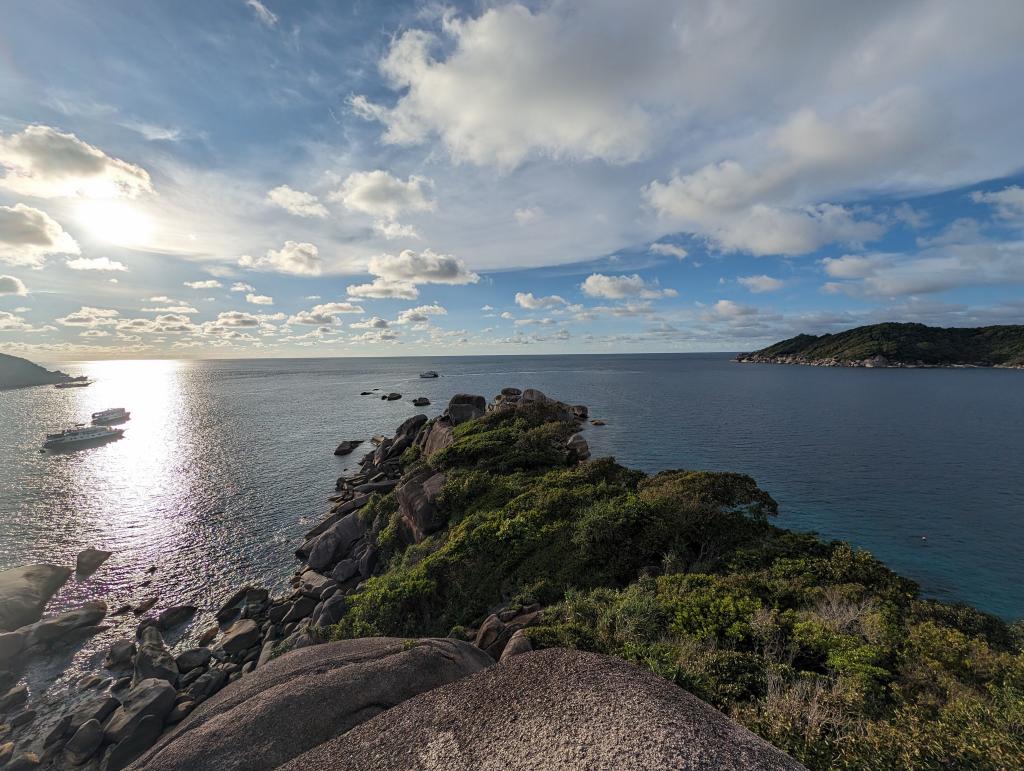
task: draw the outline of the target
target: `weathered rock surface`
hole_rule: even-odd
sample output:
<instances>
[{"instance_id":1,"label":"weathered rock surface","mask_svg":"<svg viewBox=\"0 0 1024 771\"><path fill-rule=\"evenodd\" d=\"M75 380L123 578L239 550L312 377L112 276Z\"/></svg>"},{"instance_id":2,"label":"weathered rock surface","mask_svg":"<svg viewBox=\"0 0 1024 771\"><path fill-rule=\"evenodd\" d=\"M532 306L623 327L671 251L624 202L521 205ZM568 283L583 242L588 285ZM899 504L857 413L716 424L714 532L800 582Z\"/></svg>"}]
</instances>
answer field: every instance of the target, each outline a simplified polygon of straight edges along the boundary
<instances>
[{"instance_id":1,"label":"weathered rock surface","mask_svg":"<svg viewBox=\"0 0 1024 771\"><path fill-rule=\"evenodd\" d=\"M425 469L404 479L396 489L396 496L398 501L401 520L409 535L409 543L419 543L428 535L444 527L448 518L441 512L436 504L436 500L446 479L444 473L436 473L430 469Z\"/></svg>"},{"instance_id":2,"label":"weathered rock surface","mask_svg":"<svg viewBox=\"0 0 1024 771\"><path fill-rule=\"evenodd\" d=\"M479 395L463 394L457 394L451 398L447 410L448 418L454 426L481 417L485 412L487 404L485 397Z\"/></svg>"},{"instance_id":3,"label":"weathered rock surface","mask_svg":"<svg viewBox=\"0 0 1024 771\"><path fill-rule=\"evenodd\" d=\"M151 623L139 629L140 640L135 659L135 668L133 682L137 685L144 681L156 678L176 685L179 673L174 657L166 647L159 628Z\"/></svg>"},{"instance_id":4,"label":"weathered rock surface","mask_svg":"<svg viewBox=\"0 0 1024 771\"><path fill-rule=\"evenodd\" d=\"M124 666L130 663L137 650L134 641L127 639L121 639L114 642L108 650L103 662L103 666L109 669Z\"/></svg>"},{"instance_id":5,"label":"weathered rock surface","mask_svg":"<svg viewBox=\"0 0 1024 771\"><path fill-rule=\"evenodd\" d=\"M425 397L417 397L412 400L412 404L415 406L426 406L430 405L430 400Z\"/></svg>"},{"instance_id":6,"label":"weathered rock surface","mask_svg":"<svg viewBox=\"0 0 1024 771\"><path fill-rule=\"evenodd\" d=\"M176 697L176 690L167 681L153 678L138 683L126 696L121 706L116 710L105 728L105 737L112 742L120 742L132 736L139 728L140 723L147 717L156 717L161 723L173 707Z\"/></svg>"},{"instance_id":7,"label":"weathered rock surface","mask_svg":"<svg viewBox=\"0 0 1024 771\"><path fill-rule=\"evenodd\" d=\"M184 673L200 667L206 666L210 661L212 654L211 650L206 647L201 647L186 650L176 656L175 661L178 669L180 673Z\"/></svg>"},{"instance_id":8,"label":"weathered rock surface","mask_svg":"<svg viewBox=\"0 0 1024 771\"><path fill-rule=\"evenodd\" d=\"M84 764L99 748L103 740L104 733L100 720L92 719L82 724L64 747L64 757L72 765L78 766Z\"/></svg>"},{"instance_id":9,"label":"weathered rock surface","mask_svg":"<svg viewBox=\"0 0 1024 771\"><path fill-rule=\"evenodd\" d=\"M51 564L34 564L0 571L0 631L10 631L31 623L39 619L46 604L50 598L67 580L71 573L71 569Z\"/></svg>"},{"instance_id":10,"label":"weathered rock surface","mask_svg":"<svg viewBox=\"0 0 1024 771\"><path fill-rule=\"evenodd\" d=\"M235 622L224 634L221 641L221 647L230 655L239 654L257 643L261 637L259 628L255 621L250 619L245 619Z\"/></svg>"},{"instance_id":11,"label":"weathered rock surface","mask_svg":"<svg viewBox=\"0 0 1024 771\"><path fill-rule=\"evenodd\" d=\"M308 541L296 552L299 557L306 559L310 569L320 572L348 554L355 542L365 535L365 526L359 518L357 512L353 511L342 518L321 534Z\"/></svg>"},{"instance_id":12,"label":"weathered rock surface","mask_svg":"<svg viewBox=\"0 0 1024 771\"><path fill-rule=\"evenodd\" d=\"M96 571L112 554L112 552L93 548L88 548L78 553L76 561L76 574L82 577L90 575Z\"/></svg>"},{"instance_id":13,"label":"weathered rock surface","mask_svg":"<svg viewBox=\"0 0 1024 771\"><path fill-rule=\"evenodd\" d=\"M429 428L420 435L421 448L423 455L428 456L432 453L451 445L454 441L453 424L446 416L441 416L432 423Z\"/></svg>"},{"instance_id":14,"label":"weathered rock surface","mask_svg":"<svg viewBox=\"0 0 1024 771\"><path fill-rule=\"evenodd\" d=\"M36 645L50 644L66 637L73 632L82 628L94 626L105 617L107 609L106 603L102 601L95 601L86 603L78 609L46 617L17 631L24 636L26 649Z\"/></svg>"},{"instance_id":15,"label":"weathered rock surface","mask_svg":"<svg viewBox=\"0 0 1024 771\"><path fill-rule=\"evenodd\" d=\"M139 760L135 767L153 771L190 771L199 767L207 771L272 769L409 698L482 669L491 663L487 656L467 643L451 640L422 640L410 646L407 641L390 638L365 638L318 645L285 654L222 690L199 707ZM335 758L323 768L334 767Z\"/></svg>"},{"instance_id":16,"label":"weathered rock surface","mask_svg":"<svg viewBox=\"0 0 1024 771\"><path fill-rule=\"evenodd\" d=\"M349 454L362 444L362 440L344 440L335 449L333 454L337 456L341 456Z\"/></svg>"},{"instance_id":17,"label":"weathered rock surface","mask_svg":"<svg viewBox=\"0 0 1024 771\"><path fill-rule=\"evenodd\" d=\"M281 771L306 771L313 768L439 771L488 768L516 771L551 769L614 769L654 771L685 769L772 771L804 768L797 762L686 691L637 666L614 657L557 649L518 655L501 665L414 697L282 765Z\"/></svg>"},{"instance_id":18,"label":"weathered rock surface","mask_svg":"<svg viewBox=\"0 0 1024 771\"><path fill-rule=\"evenodd\" d=\"M159 626L164 630L168 630L185 622L193 617L198 609L195 606L187 605L169 607L160 612L157 618Z\"/></svg>"}]
</instances>

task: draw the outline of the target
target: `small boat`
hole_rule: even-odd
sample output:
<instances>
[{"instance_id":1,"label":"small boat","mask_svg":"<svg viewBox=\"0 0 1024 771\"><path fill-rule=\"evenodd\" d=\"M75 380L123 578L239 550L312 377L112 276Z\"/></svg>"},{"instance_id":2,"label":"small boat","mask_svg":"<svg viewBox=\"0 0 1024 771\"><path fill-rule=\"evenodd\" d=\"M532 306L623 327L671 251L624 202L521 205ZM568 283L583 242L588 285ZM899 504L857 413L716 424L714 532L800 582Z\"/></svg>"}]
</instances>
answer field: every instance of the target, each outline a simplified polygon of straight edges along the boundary
<instances>
[{"instance_id":1,"label":"small boat","mask_svg":"<svg viewBox=\"0 0 1024 771\"><path fill-rule=\"evenodd\" d=\"M419 376L421 378L438 378L439 376L436 371L428 370L430 371L421 372Z\"/></svg>"},{"instance_id":2,"label":"small boat","mask_svg":"<svg viewBox=\"0 0 1024 771\"><path fill-rule=\"evenodd\" d=\"M100 411L92 414L91 419L93 424L108 424L126 421L130 418L130 413L121 407L116 408L112 408Z\"/></svg>"},{"instance_id":3,"label":"small boat","mask_svg":"<svg viewBox=\"0 0 1024 771\"><path fill-rule=\"evenodd\" d=\"M54 388L61 389L83 387L91 385L92 381L89 380L87 376L79 376L77 377L73 377L68 380L55 384Z\"/></svg>"},{"instance_id":4,"label":"small boat","mask_svg":"<svg viewBox=\"0 0 1024 771\"><path fill-rule=\"evenodd\" d=\"M124 429L105 426L91 426L80 425L55 433L47 434L42 446L43 449L60 449L107 441L122 437Z\"/></svg>"}]
</instances>

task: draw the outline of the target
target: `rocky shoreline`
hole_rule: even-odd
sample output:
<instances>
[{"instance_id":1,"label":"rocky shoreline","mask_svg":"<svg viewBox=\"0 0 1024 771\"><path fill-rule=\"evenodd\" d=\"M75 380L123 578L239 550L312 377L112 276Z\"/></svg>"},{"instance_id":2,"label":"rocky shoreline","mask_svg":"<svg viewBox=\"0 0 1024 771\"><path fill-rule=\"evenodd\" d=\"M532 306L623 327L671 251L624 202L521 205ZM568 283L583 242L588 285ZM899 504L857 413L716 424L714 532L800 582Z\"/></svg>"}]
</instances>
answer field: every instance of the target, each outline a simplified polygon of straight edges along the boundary
<instances>
[{"instance_id":1,"label":"rocky shoreline","mask_svg":"<svg viewBox=\"0 0 1024 771\"><path fill-rule=\"evenodd\" d=\"M854 360L831 357L825 358L809 358L798 354L778 355L766 355L755 353L738 354L732 361L739 363L795 365L818 367L875 368L943 369L1024 369L1022 365L1013 365L982 363L933 364L920 361L915 362L892 360L880 355Z\"/></svg>"}]
</instances>

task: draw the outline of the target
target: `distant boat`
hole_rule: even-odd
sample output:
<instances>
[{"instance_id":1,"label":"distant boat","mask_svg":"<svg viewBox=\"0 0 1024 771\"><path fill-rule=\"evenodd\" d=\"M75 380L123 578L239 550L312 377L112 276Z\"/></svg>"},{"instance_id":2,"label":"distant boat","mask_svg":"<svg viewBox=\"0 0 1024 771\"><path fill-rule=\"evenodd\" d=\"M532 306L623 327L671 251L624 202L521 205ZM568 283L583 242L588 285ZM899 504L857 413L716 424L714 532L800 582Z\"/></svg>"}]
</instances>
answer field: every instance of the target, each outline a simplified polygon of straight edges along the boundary
<instances>
[{"instance_id":1,"label":"distant boat","mask_svg":"<svg viewBox=\"0 0 1024 771\"><path fill-rule=\"evenodd\" d=\"M79 377L74 377L66 381L55 384L55 388L60 389L81 387L85 387L91 385L92 381L89 380L87 376L77 376Z\"/></svg>"},{"instance_id":2,"label":"distant boat","mask_svg":"<svg viewBox=\"0 0 1024 771\"><path fill-rule=\"evenodd\" d=\"M42 449L60 449L107 441L121 437L125 429L113 428L106 426L87 426L81 425L55 433L47 434Z\"/></svg>"},{"instance_id":3,"label":"distant boat","mask_svg":"<svg viewBox=\"0 0 1024 771\"><path fill-rule=\"evenodd\" d=\"M421 372L419 376L421 378L439 378L438 372L430 370L430 371Z\"/></svg>"},{"instance_id":4,"label":"distant boat","mask_svg":"<svg viewBox=\"0 0 1024 771\"><path fill-rule=\"evenodd\" d=\"M91 419L93 424L106 424L122 422L130 419L130 413L121 407L116 408L112 408L100 411L92 414Z\"/></svg>"}]
</instances>

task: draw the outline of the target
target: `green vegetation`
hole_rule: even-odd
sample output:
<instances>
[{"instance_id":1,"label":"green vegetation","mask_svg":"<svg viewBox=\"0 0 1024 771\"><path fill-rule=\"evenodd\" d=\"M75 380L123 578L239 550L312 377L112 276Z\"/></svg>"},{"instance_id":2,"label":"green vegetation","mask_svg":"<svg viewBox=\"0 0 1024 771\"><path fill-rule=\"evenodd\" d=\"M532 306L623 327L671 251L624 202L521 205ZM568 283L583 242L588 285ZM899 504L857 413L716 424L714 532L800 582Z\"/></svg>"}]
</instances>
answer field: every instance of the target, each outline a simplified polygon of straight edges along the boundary
<instances>
[{"instance_id":1,"label":"green vegetation","mask_svg":"<svg viewBox=\"0 0 1024 771\"><path fill-rule=\"evenodd\" d=\"M448 475L438 502L447 517L448 528L410 547L400 539L396 496L376 497L364 514L383 556L376 575L350 597L346 615L332 631L334 638L373 635L464 635L497 606L541 602L545 607L540 624L527 630L535 647L567 646L611 654L639 663L710 702L812 768L1024 768L1024 658L1021 629L970 608L919 599L917 585L894 574L866 552L772 526L777 503L750 478L740 474L676 471L647 476L604 459L578 464L564 446L574 429L542 406L495 413L457 427L455 444L426 458L409 454L410 470L427 465Z\"/></svg>"},{"instance_id":2,"label":"green vegetation","mask_svg":"<svg viewBox=\"0 0 1024 771\"><path fill-rule=\"evenodd\" d=\"M811 361L834 359L841 361L859 361L881 355L895 363L937 365L1024 366L1024 326L995 326L976 328L936 328L919 324L884 323L859 327L840 333L820 336L800 335L741 357L766 359L795 356Z\"/></svg>"}]
</instances>

